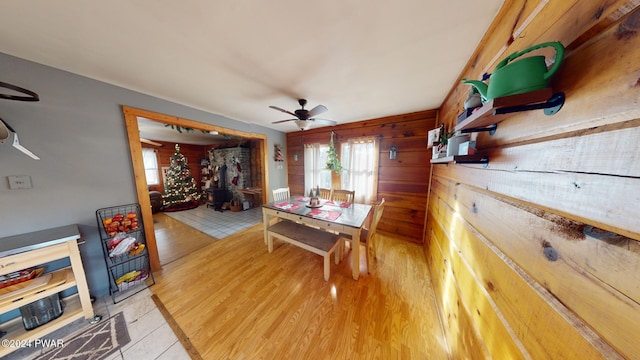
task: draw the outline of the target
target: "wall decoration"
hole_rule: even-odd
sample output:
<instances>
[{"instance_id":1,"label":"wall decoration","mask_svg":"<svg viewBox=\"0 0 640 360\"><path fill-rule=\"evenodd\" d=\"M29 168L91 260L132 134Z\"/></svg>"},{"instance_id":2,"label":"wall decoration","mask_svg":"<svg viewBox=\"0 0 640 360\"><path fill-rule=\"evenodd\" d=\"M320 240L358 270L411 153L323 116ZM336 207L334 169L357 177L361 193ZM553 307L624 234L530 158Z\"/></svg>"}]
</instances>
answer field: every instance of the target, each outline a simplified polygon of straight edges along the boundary
<instances>
[{"instance_id":1,"label":"wall decoration","mask_svg":"<svg viewBox=\"0 0 640 360\"><path fill-rule=\"evenodd\" d=\"M169 167L163 167L161 168L162 174L163 184L166 183L167 174L169 170Z\"/></svg>"},{"instance_id":2,"label":"wall decoration","mask_svg":"<svg viewBox=\"0 0 640 360\"><path fill-rule=\"evenodd\" d=\"M440 138L440 134L441 128L437 128L429 131L428 133L427 148L431 148L435 145L433 144L437 142L439 143Z\"/></svg>"},{"instance_id":3,"label":"wall decoration","mask_svg":"<svg viewBox=\"0 0 640 360\"><path fill-rule=\"evenodd\" d=\"M389 149L389 159L392 160L396 160L397 158L398 146L396 145L391 145Z\"/></svg>"},{"instance_id":4,"label":"wall decoration","mask_svg":"<svg viewBox=\"0 0 640 360\"><path fill-rule=\"evenodd\" d=\"M282 149L280 144L275 144L274 147L274 160L278 162L284 161L284 158L282 153Z\"/></svg>"}]
</instances>

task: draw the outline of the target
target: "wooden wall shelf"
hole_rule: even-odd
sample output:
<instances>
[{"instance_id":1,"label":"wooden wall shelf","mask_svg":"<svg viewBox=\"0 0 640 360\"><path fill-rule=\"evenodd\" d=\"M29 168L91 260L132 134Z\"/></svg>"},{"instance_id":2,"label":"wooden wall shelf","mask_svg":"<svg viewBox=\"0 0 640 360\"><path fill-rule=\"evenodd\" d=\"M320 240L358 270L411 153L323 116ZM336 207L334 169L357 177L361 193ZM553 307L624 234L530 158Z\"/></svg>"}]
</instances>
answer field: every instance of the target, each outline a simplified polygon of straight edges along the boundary
<instances>
[{"instance_id":1,"label":"wooden wall shelf","mask_svg":"<svg viewBox=\"0 0 640 360\"><path fill-rule=\"evenodd\" d=\"M478 155L452 155L454 156L442 157L444 158L431 159L431 164L447 164L451 163L468 164L482 164L486 165L490 162L488 156Z\"/></svg>"},{"instance_id":2,"label":"wooden wall shelf","mask_svg":"<svg viewBox=\"0 0 640 360\"><path fill-rule=\"evenodd\" d=\"M559 111L564 103L565 98L563 93L553 93L552 88L545 88L535 91L492 99L479 108L466 119L461 122L454 127L454 131L464 133L485 131L489 131L492 136L496 130L497 124L513 114L511 113L539 109L544 109L546 115L552 115ZM486 167L490 160L487 156L477 155L455 155L431 160L431 164L446 164L450 163L467 164L484 164Z\"/></svg>"},{"instance_id":3,"label":"wooden wall shelf","mask_svg":"<svg viewBox=\"0 0 640 360\"><path fill-rule=\"evenodd\" d=\"M471 132L475 129L482 129L498 123L511 116L511 112L529 110L527 109L520 110L517 108L531 104L547 102L553 96L553 92L551 88L546 88L540 90L493 99L487 102L467 118L454 127L455 131L468 130L465 132ZM516 110L507 110L504 114L496 109L514 108Z\"/></svg>"}]
</instances>

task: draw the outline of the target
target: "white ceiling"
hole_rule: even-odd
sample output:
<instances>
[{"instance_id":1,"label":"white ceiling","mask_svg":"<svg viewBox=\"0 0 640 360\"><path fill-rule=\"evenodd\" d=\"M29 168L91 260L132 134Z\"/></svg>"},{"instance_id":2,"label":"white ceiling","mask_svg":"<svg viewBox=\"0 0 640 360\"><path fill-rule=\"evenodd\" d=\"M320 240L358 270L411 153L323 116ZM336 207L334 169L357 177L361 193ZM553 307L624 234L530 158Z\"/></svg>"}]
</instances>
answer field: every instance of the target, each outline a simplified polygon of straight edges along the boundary
<instances>
[{"instance_id":1,"label":"white ceiling","mask_svg":"<svg viewBox=\"0 0 640 360\"><path fill-rule=\"evenodd\" d=\"M504 0L449 0L445 1L409 0L328 0L322 1L260 0L134 0L87 1L83 0L32 0L28 1L3 1L0 13L0 51L12 55L248 123L254 123L285 132L297 131L294 122L272 125L273 121L292 117L267 107L273 105L292 111L299 108L297 98L308 98L307 110L323 103L329 110L319 117L336 120L339 124L429 109L438 108L455 82Z\"/></svg>"}]
</instances>

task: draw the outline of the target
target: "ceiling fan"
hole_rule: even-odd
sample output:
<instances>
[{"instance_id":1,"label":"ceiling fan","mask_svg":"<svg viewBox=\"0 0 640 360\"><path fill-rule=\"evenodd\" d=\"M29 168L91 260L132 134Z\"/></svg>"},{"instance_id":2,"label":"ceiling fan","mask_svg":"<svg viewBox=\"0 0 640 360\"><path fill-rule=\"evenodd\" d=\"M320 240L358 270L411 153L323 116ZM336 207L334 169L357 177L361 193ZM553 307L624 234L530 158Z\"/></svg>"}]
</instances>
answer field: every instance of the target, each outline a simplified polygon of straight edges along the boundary
<instances>
[{"instance_id":1,"label":"ceiling fan","mask_svg":"<svg viewBox=\"0 0 640 360\"><path fill-rule=\"evenodd\" d=\"M302 108L293 112L274 106L268 106L271 108L291 115L296 117L296 119L289 119L277 121L273 122L273 124L283 123L289 121L294 121L300 130L305 130L309 128L312 122L319 124L328 125L334 125L338 122L332 120L317 118L314 117L329 110L323 105L319 105L310 110L304 109L304 107L307 103L307 99L299 99L298 102Z\"/></svg>"}]
</instances>

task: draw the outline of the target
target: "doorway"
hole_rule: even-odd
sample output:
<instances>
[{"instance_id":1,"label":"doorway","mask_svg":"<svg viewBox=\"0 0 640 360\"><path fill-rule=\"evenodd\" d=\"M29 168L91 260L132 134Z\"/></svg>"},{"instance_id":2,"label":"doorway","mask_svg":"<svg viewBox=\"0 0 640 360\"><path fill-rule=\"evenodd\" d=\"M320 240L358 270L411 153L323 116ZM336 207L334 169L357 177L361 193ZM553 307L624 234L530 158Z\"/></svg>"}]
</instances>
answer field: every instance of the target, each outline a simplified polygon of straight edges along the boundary
<instances>
[{"instance_id":1,"label":"doorway","mask_svg":"<svg viewBox=\"0 0 640 360\"><path fill-rule=\"evenodd\" d=\"M161 266L156 239L148 187L146 181L138 123L138 118L144 118L166 124L199 130L216 132L233 136L237 136L255 141L256 145L256 151L255 158L260 171L259 178L261 183L257 186L261 188L263 194L267 194L268 184L268 166L267 139L266 135L225 128L214 125L145 110L123 106L123 110L129 143L130 153L135 181L138 200L140 204L151 267L155 271L161 270Z\"/></svg>"}]
</instances>

